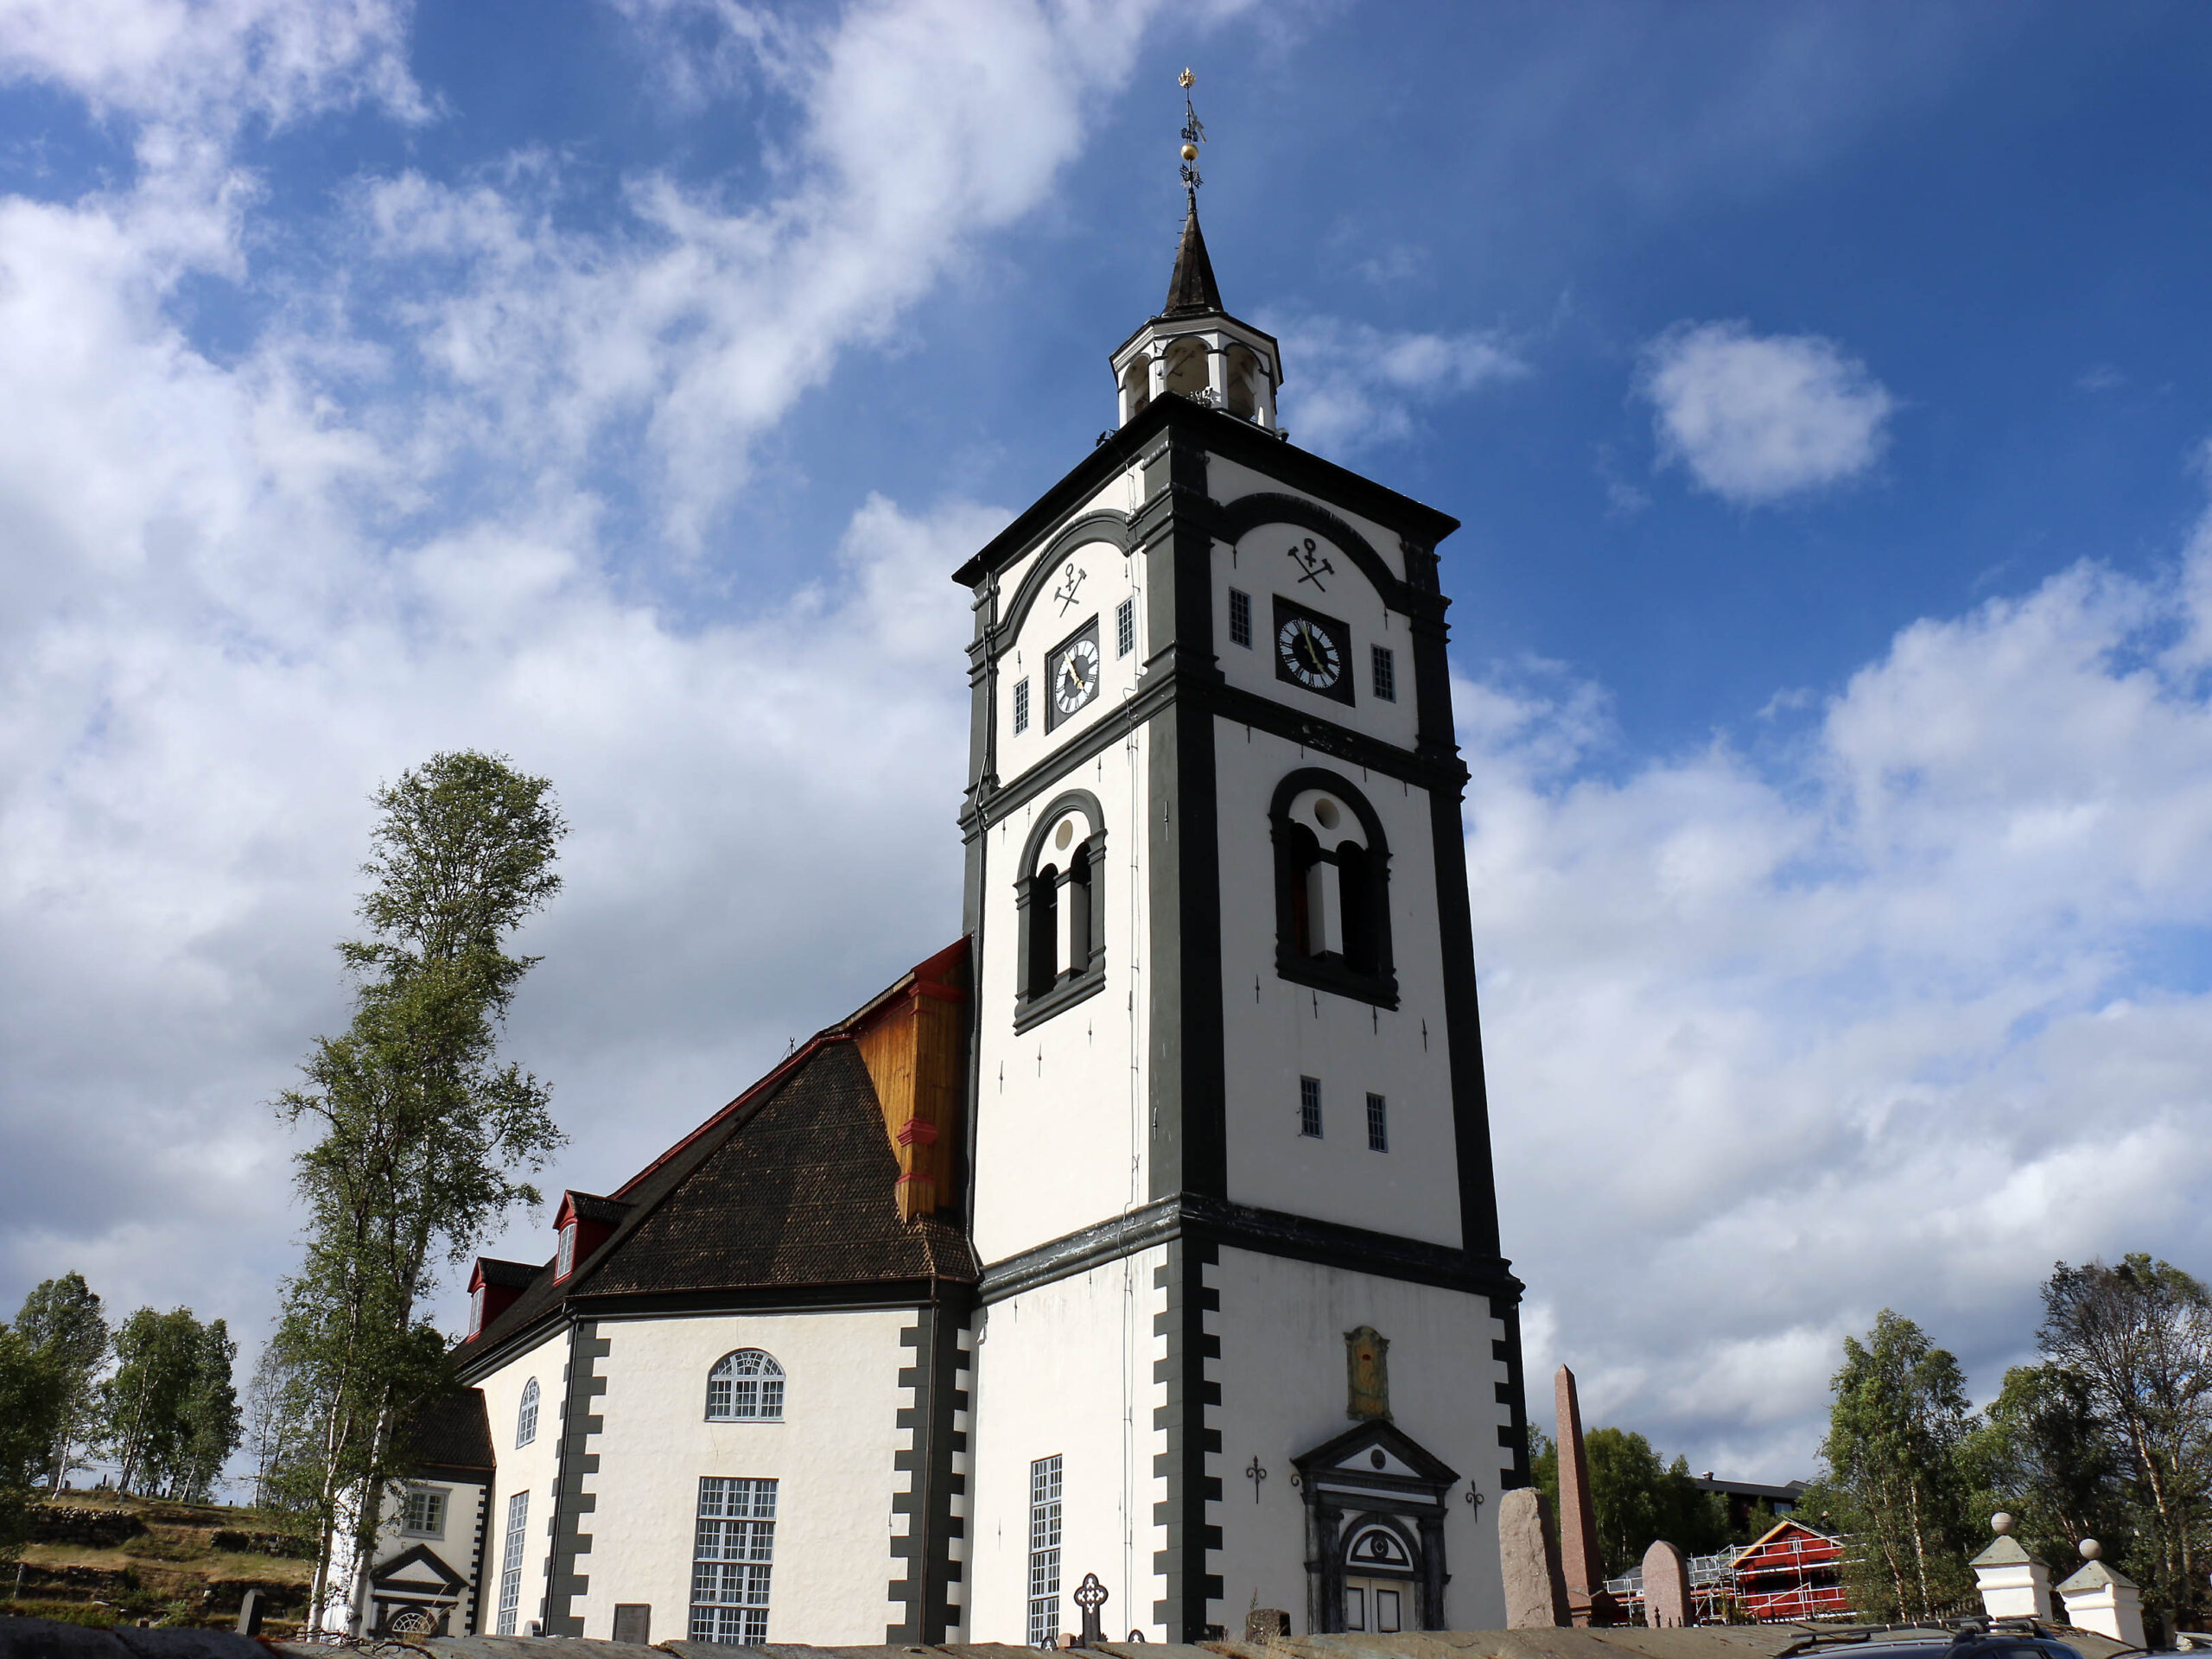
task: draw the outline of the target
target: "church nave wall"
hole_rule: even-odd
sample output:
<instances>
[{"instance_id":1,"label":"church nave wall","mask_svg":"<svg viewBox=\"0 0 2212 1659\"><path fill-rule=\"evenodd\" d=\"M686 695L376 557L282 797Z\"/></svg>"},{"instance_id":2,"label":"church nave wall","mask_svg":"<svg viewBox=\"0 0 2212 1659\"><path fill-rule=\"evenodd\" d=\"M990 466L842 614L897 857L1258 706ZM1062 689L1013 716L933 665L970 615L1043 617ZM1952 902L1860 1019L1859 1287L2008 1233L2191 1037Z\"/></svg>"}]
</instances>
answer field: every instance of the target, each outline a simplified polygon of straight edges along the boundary
<instances>
[{"instance_id":1,"label":"church nave wall","mask_svg":"<svg viewBox=\"0 0 2212 1659\"><path fill-rule=\"evenodd\" d=\"M486 1532L479 1628L482 1633L499 1633L505 1606L512 1605L512 1634L524 1634L542 1618L546 1590L569 1338L565 1327L557 1329L476 1382L482 1389L497 1465ZM517 1518L513 1500L525 1491L528 1495L522 1519L524 1541L512 1591L506 1589L511 1522ZM517 1444L526 1398L534 1382L537 1388L527 1444Z\"/></svg>"},{"instance_id":2,"label":"church nave wall","mask_svg":"<svg viewBox=\"0 0 2212 1659\"><path fill-rule=\"evenodd\" d=\"M609 1350L598 1362L603 1430L590 1442L599 1466L586 1480L595 1505L581 1523L593 1545L575 1563L590 1586L571 1606L587 1637L611 1637L617 1604L649 1604L655 1642L687 1636L702 1478L776 1482L766 1639L818 1644L880 1643L887 1624L900 1616L885 1593L897 1570L890 1554L891 1496L908 1481L893 1463L908 1441L896 1418L912 1394L898 1387L898 1370L909 1360L899 1335L913 1319L912 1310L867 1310L601 1320L597 1332ZM707 1421L709 1373L722 1356L747 1348L765 1351L780 1365L785 1392L780 1421Z\"/></svg>"}]
</instances>

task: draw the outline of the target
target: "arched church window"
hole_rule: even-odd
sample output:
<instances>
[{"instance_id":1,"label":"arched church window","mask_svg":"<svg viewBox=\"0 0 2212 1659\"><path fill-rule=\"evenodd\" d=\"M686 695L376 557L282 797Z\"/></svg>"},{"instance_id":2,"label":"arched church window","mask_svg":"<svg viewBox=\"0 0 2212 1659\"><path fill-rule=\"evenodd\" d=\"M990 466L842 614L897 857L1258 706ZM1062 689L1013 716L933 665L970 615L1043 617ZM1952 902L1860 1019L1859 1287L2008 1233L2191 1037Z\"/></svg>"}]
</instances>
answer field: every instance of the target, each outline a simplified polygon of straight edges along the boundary
<instances>
[{"instance_id":1,"label":"arched church window","mask_svg":"<svg viewBox=\"0 0 2212 1659\"><path fill-rule=\"evenodd\" d=\"M1076 790L1057 799L1038 817L1016 870L1016 903L1020 932L1015 957L1021 968L1015 1013L1016 1030L1027 1029L1103 987L1105 951L1103 881L1105 832L1103 810L1090 792Z\"/></svg>"},{"instance_id":2,"label":"arched church window","mask_svg":"<svg viewBox=\"0 0 2212 1659\"><path fill-rule=\"evenodd\" d=\"M518 1408L515 1445L518 1449L531 1445L535 1440L539 1408L540 1393L538 1381L534 1376L527 1381L522 1392Z\"/></svg>"},{"instance_id":3,"label":"arched church window","mask_svg":"<svg viewBox=\"0 0 2212 1659\"><path fill-rule=\"evenodd\" d=\"M1276 869L1279 973L1287 979L1385 1007L1396 1007L1397 996L1390 942L1388 849L1379 817L1367 798L1346 779L1319 768L1300 768L1281 782L1270 810Z\"/></svg>"},{"instance_id":4,"label":"arched church window","mask_svg":"<svg viewBox=\"0 0 2212 1659\"><path fill-rule=\"evenodd\" d=\"M706 1418L711 1421L782 1421L786 1376L774 1357L759 1349L741 1349L725 1356L711 1369L707 1386Z\"/></svg>"}]
</instances>

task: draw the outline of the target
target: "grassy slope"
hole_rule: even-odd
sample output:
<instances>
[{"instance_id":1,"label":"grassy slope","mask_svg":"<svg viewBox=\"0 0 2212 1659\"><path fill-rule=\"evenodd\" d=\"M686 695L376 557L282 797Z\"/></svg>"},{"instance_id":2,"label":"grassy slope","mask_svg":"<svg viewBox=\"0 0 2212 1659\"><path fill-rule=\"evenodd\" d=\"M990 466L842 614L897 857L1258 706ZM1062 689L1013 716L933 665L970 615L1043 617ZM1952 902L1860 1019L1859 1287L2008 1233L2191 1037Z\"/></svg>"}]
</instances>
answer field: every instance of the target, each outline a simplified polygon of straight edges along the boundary
<instances>
[{"instance_id":1,"label":"grassy slope","mask_svg":"<svg viewBox=\"0 0 2212 1659\"><path fill-rule=\"evenodd\" d=\"M230 1624L245 1589L257 1586L267 1591L272 1614L302 1611L312 1563L266 1554L215 1549L212 1535L219 1529L263 1535L278 1530L275 1519L252 1509L224 1505L186 1505L99 1493L63 1494L58 1507L135 1511L149 1530L111 1548L73 1543L33 1543L23 1548L21 1594L11 1600L0 1598L0 1611L102 1623L150 1618L157 1623Z\"/></svg>"}]
</instances>

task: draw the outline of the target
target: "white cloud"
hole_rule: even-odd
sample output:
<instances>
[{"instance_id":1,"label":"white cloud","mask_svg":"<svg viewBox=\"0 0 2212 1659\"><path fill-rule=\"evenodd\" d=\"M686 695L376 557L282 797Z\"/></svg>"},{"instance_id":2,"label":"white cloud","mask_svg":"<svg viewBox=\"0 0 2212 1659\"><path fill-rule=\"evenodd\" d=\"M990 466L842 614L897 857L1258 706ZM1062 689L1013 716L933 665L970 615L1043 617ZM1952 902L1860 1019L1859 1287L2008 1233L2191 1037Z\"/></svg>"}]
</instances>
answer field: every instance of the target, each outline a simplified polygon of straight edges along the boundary
<instances>
[{"instance_id":1,"label":"white cloud","mask_svg":"<svg viewBox=\"0 0 2212 1659\"><path fill-rule=\"evenodd\" d=\"M650 173L626 181L627 216L596 236L556 227L561 166L532 152L457 181L414 173L359 181L306 251L232 158L241 130L373 97L403 117L404 8L116 4L13 10L0 25L5 73L59 85L136 135L137 173L64 201L0 198L0 1273L18 1284L80 1262L121 1302L188 1300L257 1330L288 1250L286 1147L265 1109L315 1033L344 1019L337 963L375 784L442 747L493 747L553 777L572 822L565 896L533 931L545 960L517 1010L516 1051L556 1080L581 1183L651 1155L783 1048L957 931L957 791L964 769L966 602L948 575L1007 515L964 502L863 505L817 583L788 595L751 589L752 550L711 549L739 597L729 620L702 625L671 604L661 550L584 480L642 454L660 519L696 547L758 440L854 346L879 340L979 234L1036 206L1083 139L1085 105L1123 76L1148 6L906 3L804 14L788 73L798 124L760 201L733 204ZM196 272L276 303L261 331L221 362L199 352L175 320L180 280Z\"/></svg>"},{"instance_id":2,"label":"white cloud","mask_svg":"<svg viewBox=\"0 0 2212 1659\"><path fill-rule=\"evenodd\" d=\"M1414 408L1527 374L1529 366L1503 334L1491 331L1455 334L1381 330L1370 325L1325 317L1302 317L1268 322L1268 326L1281 337L1287 378L1281 415L1295 442L1310 449L1349 453L1413 435Z\"/></svg>"},{"instance_id":3,"label":"white cloud","mask_svg":"<svg viewBox=\"0 0 2212 1659\"><path fill-rule=\"evenodd\" d=\"M1806 1475L1840 1338L1893 1303L1963 1356L1985 1396L2032 1342L2035 1287L2055 1259L2145 1248L2199 1262L2209 1243L2196 1198L2212 1171L2212 709L2191 645L2212 613L2212 529L2168 578L2139 581L2086 563L1958 619L1915 623L1827 702L1788 760L1758 766L1726 743L1602 777L1587 763L1610 741L1602 692L1548 675L1461 689L1475 925L1508 1250L1529 1283L1552 1358L1577 1367L1594 1421L1625 1421L1704 1467Z\"/></svg>"},{"instance_id":4,"label":"white cloud","mask_svg":"<svg viewBox=\"0 0 2212 1659\"><path fill-rule=\"evenodd\" d=\"M1653 405L1661 465L1682 464L1700 486L1738 505L1762 505L1838 485L1871 470L1884 451L1895 399L1866 369L1833 341L1816 335L1756 336L1741 321L1676 325L1646 346L1637 389Z\"/></svg>"}]
</instances>

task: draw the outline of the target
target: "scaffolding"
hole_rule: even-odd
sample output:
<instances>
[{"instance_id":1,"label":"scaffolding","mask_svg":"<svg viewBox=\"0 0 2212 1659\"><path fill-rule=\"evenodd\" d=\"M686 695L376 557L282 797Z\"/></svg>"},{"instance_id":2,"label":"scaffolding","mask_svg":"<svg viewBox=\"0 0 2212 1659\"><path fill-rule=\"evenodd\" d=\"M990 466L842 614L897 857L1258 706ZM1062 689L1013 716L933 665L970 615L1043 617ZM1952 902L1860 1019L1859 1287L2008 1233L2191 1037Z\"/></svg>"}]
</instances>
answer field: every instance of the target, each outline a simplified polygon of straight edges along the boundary
<instances>
[{"instance_id":1,"label":"scaffolding","mask_svg":"<svg viewBox=\"0 0 2212 1659\"><path fill-rule=\"evenodd\" d=\"M1847 1536L1823 1535L1794 1521L1784 1521L1751 1543L1687 1560L1694 1617L1701 1624L1798 1622L1851 1617L1852 1610L1841 1580L1842 1556L1850 1541ZM1605 1584L1631 1623L1644 1623L1643 1575L1640 1568Z\"/></svg>"}]
</instances>

